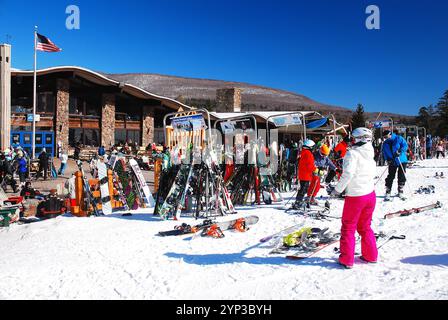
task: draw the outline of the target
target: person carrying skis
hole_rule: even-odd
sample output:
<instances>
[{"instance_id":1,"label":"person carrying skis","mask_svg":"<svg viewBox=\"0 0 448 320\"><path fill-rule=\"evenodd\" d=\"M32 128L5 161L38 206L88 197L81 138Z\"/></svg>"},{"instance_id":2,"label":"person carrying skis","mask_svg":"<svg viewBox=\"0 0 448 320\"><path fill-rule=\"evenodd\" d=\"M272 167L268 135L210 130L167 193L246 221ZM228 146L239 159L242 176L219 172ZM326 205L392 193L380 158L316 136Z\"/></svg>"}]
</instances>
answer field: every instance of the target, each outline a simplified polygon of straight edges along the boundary
<instances>
[{"instance_id":1,"label":"person carrying skis","mask_svg":"<svg viewBox=\"0 0 448 320\"><path fill-rule=\"evenodd\" d=\"M343 169L343 173L331 196L338 197L342 192L346 191L342 220L340 247L340 255L338 263L346 268L352 268L354 264L355 244L356 246L355 234L356 230L360 235L361 239L362 260L373 263L377 261L378 253L375 235L371 227L372 216L376 206L376 198L374 180L376 173L376 164L374 158L374 151L372 143L372 133L369 129L361 127L354 130L352 134L354 138L354 145L348 152L344 160Z\"/></svg>"},{"instance_id":2,"label":"person carrying skis","mask_svg":"<svg viewBox=\"0 0 448 320\"><path fill-rule=\"evenodd\" d=\"M303 144L302 150L299 161L298 168L298 177L300 188L297 193L296 200L292 207L295 209L300 209L303 203L303 200L308 190L313 177L313 173L316 169L314 156L312 150L315 145L314 141L310 140L306 140Z\"/></svg>"},{"instance_id":3,"label":"person carrying skis","mask_svg":"<svg viewBox=\"0 0 448 320\"><path fill-rule=\"evenodd\" d=\"M404 138L386 129L383 134L383 138L385 138L383 146L383 156L389 167L388 176L386 179L386 201L390 199L393 182L398 170L398 194L401 199L405 199L403 191L406 181L406 168L408 160L406 155L407 153L408 145Z\"/></svg>"},{"instance_id":4,"label":"person carrying skis","mask_svg":"<svg viewBox=\"0 0 448 320\"><path fill-rule=\"evenodd\" d=\"M330 148L325 144L320 147L320 149L314 153L314 161L316 168L313 174L310 186L308 190L308 197L310 197L310 205L316 205L318 204L315 198L320 190L321 186L321 179L325 174L325 172L329 169L332 171L336 171L336 167L330 159L329 160Z\"/></svg>"}]
</instances>

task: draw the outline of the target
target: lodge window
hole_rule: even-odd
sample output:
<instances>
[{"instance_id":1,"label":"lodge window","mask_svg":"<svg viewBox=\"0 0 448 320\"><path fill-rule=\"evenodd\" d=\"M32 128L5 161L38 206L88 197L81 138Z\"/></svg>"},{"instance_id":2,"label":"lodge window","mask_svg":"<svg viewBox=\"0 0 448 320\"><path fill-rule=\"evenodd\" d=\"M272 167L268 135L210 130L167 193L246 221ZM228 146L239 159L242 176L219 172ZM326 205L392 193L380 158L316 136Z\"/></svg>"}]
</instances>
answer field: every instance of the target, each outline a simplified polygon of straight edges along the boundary
<instances>
[{"instance_id":1,"label":"lodge window","mask_svg":"<svg viewBox=\"0 0 448 320\"><path fill-rule=\"evenodd\" d=\"M125 121L140 121L142 118L142 111L141 106L139 103L118 97L117 96L116 105L116 120Z\"/></svg>"},{"instance_id":2,"label":"lodge window","mask_svg":"<svg viewBox=\"0 0 448 320\"><path fill-rule=\"evenodd\" d=\"M72 115L78 116L101 117L101 103L99 98L92 96L80 96L70 95L69 104L69 114Z\"/></svg>"},{"instance_id":3,"label":"lodge window","mask_svg":"<svg viewBox=\"0 0 448 320\"><path fill-rule=\"evenodd\" d=\"M123 144L127 142L132 143L137 142L140 146L140 135L141 135L140 131L136 130L116 129L115 130L115 144Z\"/></svg>"},{"instance_id":4,"label":"lodge window","mask_svg":"<svg viewBox=\"0 0 448 320\"><path fill-rule=\"evenodd\" d=\"M14 98L13 96L11 103L11 111L13 114L18 113L31 113L33 112L32 105L32 98L28 97L20 97Z\"/></svg>"},{"instance_id":5,"label":"lodge window","mask_svg":"<svg viewBox=\"0 0 448 320\"><path fill-rule=\"evenodd\" d=\"M100 130L98 129L70 128L72 129L69 129L69 142L72 147L76 146L77 144L81 144L85 146L94 147L99 147L100 141Z\"/></svg>"},{"instance_id":6,"label":"lodge window","mask_svg":"<svg viewBox=\"0 0 448 320\"><path fill-rule=\"evenodd\" d=\"M55 97L53 92L40 92L38 94L36 110L37 113L45 114L49 114L53 115L55 112ZM12 114L29 114L33 112L32 97L19 97L15 98L12 98L11 109Z\"/></svg>"},{"instance_id":7,"label":"lodge window","mask_svg":"<svg viewBox=\"0 0 448 320\"><path fill-rule=\"evenodd\" d=\"M37 111L39 113L54 114L55 110L55 97L53 93L54 92L43 92L38 94L38 98Z\"/></svg>"}]
</instances>

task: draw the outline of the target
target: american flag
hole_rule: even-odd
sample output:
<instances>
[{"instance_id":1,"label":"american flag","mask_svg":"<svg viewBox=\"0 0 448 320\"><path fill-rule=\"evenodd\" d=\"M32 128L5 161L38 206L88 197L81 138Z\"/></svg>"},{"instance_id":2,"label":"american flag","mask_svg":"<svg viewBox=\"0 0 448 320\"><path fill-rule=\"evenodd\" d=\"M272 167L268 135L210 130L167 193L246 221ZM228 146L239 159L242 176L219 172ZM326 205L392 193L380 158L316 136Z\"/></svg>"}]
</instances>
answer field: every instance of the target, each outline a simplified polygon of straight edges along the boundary
<instances>
[{"instance_id":1,"label":"american flag","mask_svg":"<svg viewBox=\"0 0 448 320\"><path fill-rule=\"evenodd\" d=\"M63 50L61 49L54 44L51 40L44 36L37 33L37 45L36 50L40 51L49 52L59 52Z\"/></svg>"}]
</instances>

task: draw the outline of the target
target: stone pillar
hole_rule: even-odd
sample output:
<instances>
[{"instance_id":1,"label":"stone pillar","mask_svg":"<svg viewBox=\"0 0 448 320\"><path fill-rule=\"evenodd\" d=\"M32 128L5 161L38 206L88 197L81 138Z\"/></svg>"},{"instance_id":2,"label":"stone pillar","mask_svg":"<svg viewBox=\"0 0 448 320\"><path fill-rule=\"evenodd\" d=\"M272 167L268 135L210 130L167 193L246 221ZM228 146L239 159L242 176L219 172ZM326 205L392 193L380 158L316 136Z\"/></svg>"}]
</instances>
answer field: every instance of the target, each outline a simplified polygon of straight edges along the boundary
<instances>
[{"instance_id":1,"label":"stone pillar","mask_svg":"<svg viewBox=\"0 0 448 320\"><path fill-rule=\"evenodd\" d=\"M63 148L67 149L69 145L69 95L70 85L69 80L65 79L57 79L56 109L56 134L55 141L57 146L58 141L61 141L63 145ZM57 156L56 151L55 154Z\"/></svg>"},{"instance_id":2,"label":"stone pillar","mask_svg":"<svg viewBox=\"0 0 448 320\"><path fill-rule=\"evenodd\" d=\"M1 150L5 150L6 148L10 146L11 140L10 134L11 130L11 45L2 44L0 47L0 128L1 126L0 142Z\"/></svg>"},{"instance_id":3,"label":"stone pillar","mask_svg":"<svg viewBox=\"0 0 448 320\"><path fill-rule=\"evenodd\" d=\"M241 112L241 89L237 88L225 88L223 89L218 89L216 93L217 112Z\"/></svg>"},{"instance_id":4,"label":"stone pillar","mask_svg":"<svg viewBox=\"0 0 448 320\"><path fill-rule=\"evenodd\" d=\"M143 107L142 128L142 146L145 147L150 143L154 142L154 107L146 106Z\"/></svg>"},{"instance_id":5,"label":"stone pillar","mask_svg":"<svg viewBox=\"0 0 448 320\"><path fill-rule=\"evenodd\" d=\"M101 134L101 144L108 150L115 142L115 94L103 94L102 99L102 111Z\"/></svg>"}]
</instances>

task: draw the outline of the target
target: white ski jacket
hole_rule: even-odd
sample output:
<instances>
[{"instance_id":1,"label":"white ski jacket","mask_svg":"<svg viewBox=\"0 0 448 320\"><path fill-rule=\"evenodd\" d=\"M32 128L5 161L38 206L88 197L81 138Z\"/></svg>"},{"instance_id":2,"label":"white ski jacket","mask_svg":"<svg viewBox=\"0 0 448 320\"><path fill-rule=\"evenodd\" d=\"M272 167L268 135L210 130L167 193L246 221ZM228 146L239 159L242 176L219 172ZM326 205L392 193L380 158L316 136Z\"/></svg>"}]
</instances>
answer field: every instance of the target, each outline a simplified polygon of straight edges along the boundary
<instances>
[{"instance_id":1,"label":"white ski jacket","mask_svg":"<svg viewBox=\"0 0 448 320\"><path fill-rule=\"evenodd\" d=\"M343 173L335 189L338 193L342 193L345 189L347 196L356 197L368 195L374 191L375 187L375 183L374 179L376 175L376 163L374 159L374 150L371 143L367 143L361 146L353 146L347 153L343 163Z\"/></svg>"}]
</instances>

